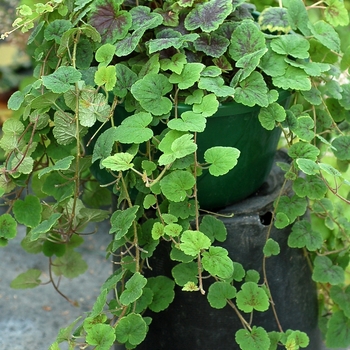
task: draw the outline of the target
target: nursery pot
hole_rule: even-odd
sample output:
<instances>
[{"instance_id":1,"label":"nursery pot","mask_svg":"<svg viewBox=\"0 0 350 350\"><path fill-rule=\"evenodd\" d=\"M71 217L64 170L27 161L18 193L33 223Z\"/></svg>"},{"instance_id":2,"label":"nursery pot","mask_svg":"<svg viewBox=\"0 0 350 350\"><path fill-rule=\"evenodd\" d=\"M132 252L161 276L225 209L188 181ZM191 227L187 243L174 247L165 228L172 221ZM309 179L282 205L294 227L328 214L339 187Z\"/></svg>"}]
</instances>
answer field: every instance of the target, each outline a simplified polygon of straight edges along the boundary
<instances>
[{"instance_id":1,"label":"nursery pot","mask_svg":"<svg viewBox=\"0 0 350 350\"><path fill-rule=\"evenodd\" d=\"M232 308L227 305L222 309L215 309L210 306L205 294L201 296L200 292L183 292L180 287L176 287L174 300L167 310L158 313L148 312L143 316L151 316L152 320L146 339L135 349L142 350L191 350L195 349L208 350L218 349L233 350L240 349L235 340L235 332L242 327L241 323ZM322 348L320 333L317 326L318 314L316 287L311 278L311 272L302 250L289 248L286 242L291 229L288 227L283 230L272 229L270 237L277 241L280 246L280 254L267 259L266 266L268 282L275 305L279 321L284 331L290 329L305 331L310 339L309 350L318 350ZM270 221L273 201L277 198L279 191L284 180L283 175L277 166L274 166L271 174L255 196L223 209L220 213L225 214L235 213L233 217L221 218L228 231L227 240L221 245L227 249L231 258L242 264L246 271L250 269L255 269L262 275L263 250ZM158 247L155 253L149 261L151 268L150 275L165 275L170 277L173 264L169 259L169 245L165 242ZM265 312L254 312L253 319L253 325L264 327L268 331L278 330L276 319L271 309ZM204 288L207 292L212 280L204 279ZM277 161L284 161L279 151ZM249 320L250 314L245 314L246 320Z\"/></svg>"},{"instance_id":2,"label":"nursery pot","mask_svg":"<svg viewBox=\"0 0 350 350\"><path fill-rule=\"evenodd\" d=\"M236 166L225 175L217 177L211 175L208 170L204 170L197 180L198 197L201 209L216 210L241 200L255 192L265 180L271 169L281 131L278 127L273 130L267 130L262 127L258 119L260 110L259 106L250 107L234 102L222 103L217 112L207 119L207 124L204 132L197 134L198 156L198 161L204 163L204 152L209 148L215 146L225 146L236 147L241 152ZM106 171L99 168L99 163L95 162L91 167L91 171L99 182L103 184L111 183L115 178ZM116 109L114 118L117 126L130 114L120 104ZM284 106L288 105L291 94L287 91L281 90L278 102ZM178 104L178 115L191 109L191 105ZM157 132L162 133L162 127L157 126ZM94 135L93 129L88 136Z\"/></svg>"}]
</instances>

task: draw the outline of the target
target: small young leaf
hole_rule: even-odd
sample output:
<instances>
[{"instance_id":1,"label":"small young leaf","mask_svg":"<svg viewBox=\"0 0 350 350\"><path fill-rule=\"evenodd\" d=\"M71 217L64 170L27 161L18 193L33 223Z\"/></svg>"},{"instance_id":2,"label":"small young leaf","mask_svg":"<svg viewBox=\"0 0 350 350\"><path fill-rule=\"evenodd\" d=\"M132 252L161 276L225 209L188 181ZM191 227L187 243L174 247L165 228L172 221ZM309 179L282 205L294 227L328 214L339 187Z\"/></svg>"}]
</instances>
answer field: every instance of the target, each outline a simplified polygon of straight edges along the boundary
<instances>
[{"instance_id":1,"label":"small young leaf","mask_svg":"<svg viewBox=\"0 0 350 350\"><path fill-rule=\"evenodd\" d=\"M209 149L205 151L204 156L206 162L211 163L209 167L209 171L211 175L216 176L224 175L230 170L237 164L240 153L238 149L231 147L216 146Z\"/></svg>"},{"instance_id":2,"label":"small young leaf","mask_svg":"<svg viewBox=\"0 0 350 350\"><path fill-rule=\"evenodd\" d=\"M181 237L180 249L186 254L192 256L197 256L202 250L207 249L211 246L211 242L209 238L203 233L199 231L185 230L187 231L184 231Z\"/></svg>"},{"instance_id":3,"label":"small young leaf","mask_svg":"<svg viewBox=\"0 0 350 350\"><path fill-rule=\"evenodd\" d=\"M309 344L309 339L306 333L299 331L292 331L288 334L287 339L285 345L286 349L293 349L306 348Z\"/></svg>"},{"instance_id":4,"label":"small young leaf","mask_svg":"<svg viewBox=\"0 0 350 350\"><path fill-rule=\"evenodd\" d=\"M205 66L201 63L186 63L183 69L180 74L174 73L173 72L169 78L169 82L173 84L178 84L179 89L187 89L192 86L197 82L199 81L201 71L203 70Z\"/></svg>"},{"instance_id":5,"label":"small young leaf","mask_svg":"<svg viewBox=\"0 0 350 350\"><path fill-rule=\"evenodd\" d=\"M282 122L284 121L286 117L286 113L284 108L280 105L278 103L274 102L266 107L261 108L261 109L258 116L260 122L263 127L268 130L273 130L276 126L276 122Z\"/></svg>"},{"instance_id":6,"label":"small young leaf","mask_svg":"<svg viewBox=\"0 0 350 350\"><path fill-rule=\"evenodd\" d=\"M108 66L109 64L112 60L115 53L115 46L111 44L107 43L99 47L96 52L95 57L97 62L104 66Z\"/></svg>"},{"instance_id":7,"label":"small young leaf","mask_svg":"<svg viewBox=\"0 0 350 350\"><path fill-rule=\"evenodd\" d=\"M19 275L11 282L10 287L16 289L23 289L34 288L40 285L41 284L41 280L39 278L42 272L40 270L34 269L29 269L29 270Z\"/></svg>"},{"instance_id":8,"label":"small young leaf","mask_svg":"<svg viewBox=\"0 0 350 350\"><path fill-rule=\"evenodd\" d=\"M225 307L227 303L227 299L231 299L235 297L236 293L236 288L234 287L230 284L226 282L214 282L214 283L210 285L208 292L207 298L212 308L221 309Z\"/></svg>"},{"instance_id":9,"label":"small young leaf","mask_svg":"<svg viewBox=\"0 0 350 350\"><path fill-rule=\"evenodd\" d=\"M16 237L17 231L17 223L13 217L10 214L6 213L0 216L0 238L3 238L7 240Z\"/></svg>"},{"instance_id":10,"label":"small young leaf","mask_svg":"<svg viewBox=\"0 0 350 350\"><path fill-rule=\"evenodd\" d=\"M116 85L116 81L117 79L115 66L100 66L96 72L94 78L95 83L99 86L103 86L104 85L107 91L112 91L115 85Z\"/></svg>"},{"instance_id":11,"label":"small young leaf","mask_svg":"<svg viewBox=\"0 0 350 350\"><path fill-rule=\"evenodd\" d=\"M281 229L288 226L291 222L289 218L285 213L281 212L277 212L275 216L275 220L274 224L276 228Z\"/></svg>"},{"instance_id":12,"label":"small young leaf","mask_svg":"<svg viewBox=\"0 0 350 350\"><path fill-rule=\"evenodd\" d=\"M280 248L278 242L277 242L271 238L269 238L265 244L263 250L264 255L267 257L269 257L273 255L278 255L280 252Z\"/></svg>"}]
</instances>

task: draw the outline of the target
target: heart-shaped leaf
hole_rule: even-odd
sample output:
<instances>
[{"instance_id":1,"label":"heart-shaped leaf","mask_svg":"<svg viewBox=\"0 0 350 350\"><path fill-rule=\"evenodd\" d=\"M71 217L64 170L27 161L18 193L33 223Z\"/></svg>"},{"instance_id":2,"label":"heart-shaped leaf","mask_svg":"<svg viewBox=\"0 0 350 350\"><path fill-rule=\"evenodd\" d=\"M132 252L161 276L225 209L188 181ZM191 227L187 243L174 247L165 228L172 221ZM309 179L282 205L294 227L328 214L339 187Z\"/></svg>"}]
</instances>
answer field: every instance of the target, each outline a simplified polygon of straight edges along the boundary
<instances>
[{"instance_id":1,"label":"heart-shaped leaf","mask_svg":"<svg viewBox=\"0 0 350 350\"><path fill-rule=\"evenodd\" d=\"M204 154L204 158L206 162L210 163L209 170L210 174L216 176L224 175L230 170L237 164L240 153L238 149L231 147L216 146L208 149Z\"/></svg>"}]
</instances>

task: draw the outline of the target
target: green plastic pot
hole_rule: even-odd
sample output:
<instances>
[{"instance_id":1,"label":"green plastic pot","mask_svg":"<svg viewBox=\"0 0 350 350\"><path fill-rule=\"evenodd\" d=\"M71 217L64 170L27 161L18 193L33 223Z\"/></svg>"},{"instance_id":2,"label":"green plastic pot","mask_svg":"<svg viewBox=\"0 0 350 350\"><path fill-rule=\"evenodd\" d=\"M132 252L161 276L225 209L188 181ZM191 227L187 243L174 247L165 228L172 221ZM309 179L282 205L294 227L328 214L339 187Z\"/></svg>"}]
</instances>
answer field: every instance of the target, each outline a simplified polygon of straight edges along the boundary
<instances>
[{"instance_id":1,"label":"green plastic pot","mask_svg":"<svg viewBox=\"0 0 350 350\"><path fill-rule=\"evenodd\" d=\"M241 200L253 194L263 183L271 170L281 131L278 127L271 131L263 128L258 119L260 106L250 107L233 102L221 104L216 114L208 118L205 132L197 134L198 154L198 161L204 163L204 152L209 148L215 146L229 146L238 148L241 153L235 168L225 175L217 177L211 175L208 170L204 170L198 178L198 197L201 209L212 210L219 209ZM99 168L98 161L91 166L92 173L101 184L107 184L116 179L106 171ZM116 108L115 117L117 125L131 113L126 112L121 104ZM291 95L288 91L281 91L279 101L283 105L287 104ZM191 106L180 104L178 108L178 115L186 111L191 110ZM93 144L88 151L92 152ZM93 129L90 136L94 133Z\"/></svg>"}]
</instances>

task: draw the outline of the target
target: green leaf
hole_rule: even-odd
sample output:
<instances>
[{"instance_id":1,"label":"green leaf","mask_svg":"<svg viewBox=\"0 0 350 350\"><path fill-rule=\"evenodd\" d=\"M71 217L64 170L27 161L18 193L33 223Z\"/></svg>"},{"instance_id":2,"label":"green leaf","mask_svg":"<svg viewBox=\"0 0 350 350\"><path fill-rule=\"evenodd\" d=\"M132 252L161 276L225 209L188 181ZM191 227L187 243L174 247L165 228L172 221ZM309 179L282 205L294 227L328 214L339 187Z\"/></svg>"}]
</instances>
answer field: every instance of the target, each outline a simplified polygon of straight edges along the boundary
<instances>
[{"instance_id":1,"label":"green leaf","mask_svg":"<svg viewBox=\"0 0 350 350\"><path fill-rule=\"evenodd\" d=\"M38 239L39 238L41 234L49 232L53 226L57 223L58 219L62 216L62 213L53 213L49 218L49 219L43 221L37 226L30 231L30 241L34 241Z\"/></svg>"},{"instance_id":2,"label":"green leaf","mask_svg":"<svg viewBox=\"0 0 350 350\"><path fill-rule=\"evenodd\" d=\"M136 218L136 214L139 208L139 206L135 205L135 206L128 208L124 210L118 210L113 213L110 220L111 220L111 228L109 231L110 234L115 232L115 239L117 240L125 236L131 226L133 222Z\"/></svg>"},{"instance_id":3,"label":"green leaf","mask_svg":"<svg viewBox=\"0 0 350 350\"><path fill-rule=\"evenodd\" d=\"M268 94L268 89L264 80L263 76L258 72L254 70L249 77L240 82L240 87L235 88L235 100L239 103L252 107L255 105L258 105L262 107L266 107L269 105Z\"/></svg>"},{"instance_id":4,"label":"green leaf","mask_svg":"<svg viewBox=\"0 0 350 350\"><path fill-rule=\"evenodd\" d=\"M309 251L314 251L322 247L323 239L321 233L314 231L311 226L310 221L302 220L297 222L293 225L292 230L288 238L288 245L293 248L301 248L306 247Z\"/></svg>"},{"instance_id":5,"label":"green leaf","mask_svg":"<svg viewBox=\"0 0 350 350\"><path fill-rule=\"evenodd\" d=\"M132 163L131 163L134 157L132 154L128 153L123 153L121 152L109 157L105 158L101 163L103 166L114 171L124 171L133 168L134 164Z\"/></svg>"},{"instance_id":6,"label":"green leaf","mask_svg":"<svg viewBox=\"0 0 350 350\"><path fill-rule=\"evenodd\" d=\"M276 228L281 229L289 225L291 221L290 220L288 216L285 213L281 212L277 212L275 216L275 220L274 224Z\"/></svg>"},{"instance_id":7,"label":"green leaf","mask_svg":"<svg viewBox=\"0 0 350 350\"><path fill-rule=\"evenodd\" d=\"M309 55L308 51L310 47L308 40L301 36L291 34L293 35L284 35L272 40L271 45L272 50L279 54L284 55L291 56L295 58L304 59L308 59Z\"/></svg>"},{"instance_id":8,"label":"green leaf","mask_svg":"<svg viewBox=\"0 0 350 350\"><path fill-rule=\"evenodd\" d=\"M215 94L207 94L202 98L201 102L195 102L193 105L193 111L196 113L200 113L205 117L209 117L215 114L217 111L219 107L219 102Z\"/></svg>"},{"instance_id":9,"label":"green leaf","mask_svg":"<svg viewBox=\"0 0 350 350\"><path fill-rule=\"evenodd\" d=\"M326 2L328 6L325 8L324 12L325 18L329 24L330 23L333 27L341 26L345 26L349 24L349 18L348 11L345 6L345 5L342 1L336 0L327 0Z\"/></svg>"},{"instance_id":10,"label":"green leaf","mask_svg":"<svg viewBox=\"0 0 350 350\"><path fill-rule=\"evenodd\" d=\"M40 285L41 284L41 280L39 278L42 272L40 270L34 269L29 269L29 270L17 276L10 284L11 288L18 289L23 289L34 288Z\"/></svg>"},{"instance_id":11,"label":"green leaf","mask_svg":"<svg viewBox=\"0 0 350 350\"><path fill-rule=\"evenodd\" d=\"M115 53L115 46L111 44L108 43L103 45L98 48L95 55L96 61L100 63L100 65L107 66L109 65L113 58Z\"/></svg>"},{"instance_id":12,"label":"green leaf","mask_svg":"<svg viewBox=\"0 0 350 350\"><path fill-rule=\"evenodd\" d=\"M309 175L315 175L319 173L320 169L320 168L319 164L312 160L308 159L301 158L296 160L298 167L304 174Z\"/></svg>"},{"instance_id":13,"label":"green leaf","mask_svg":"<svg viewBox=\"0 0 350 350\"><path fill-rule=\"evenodd\" d=\"M265 48L265 39L264 35L253 21L244 21L236 28L232 34L231 39L231 43L229 49L229 53L231 57L235 62L239 60L246 55L252 54ZM247 40L242 40L243 37Z\"/></svg>"},{"instance_id":14,"label":"green leaf","mask_svg":"<svg viewBox=\"0 0 350 350\"><path fill-rule=\"evenodd\" d=\"M69 66L60 66L56 71L51 74L42 77L43 85L50 90L55 93L64 93L70 90L71 84L75 83L81 79L81 73L73 67Z\"/></svg>"},{"instance_id":15,"label":"green leaf","mask_svg":"<svg viewBox=\"0 0 350 350\"><path fill-rule=\"evenodd\" d=\"M74 117L72 114L66 112L60 111L56 111L54 115L54 123L53 134L56 139L58 144L63 145L67 145L71 143L76 140L77 136L77 129Z\"/></svg>"},{"instance_id":16,"label":"green leaf","mask_svg":"<svg viewBox=\"0 0 350 350\"><path fill-rule=\"evenodd\" d=\"M17 234L17 223L13 217L10 214L6 213L0 216L0 238L5 238L6 240L15 238Z\"/></svg>"},{"instance_id":17,"label":"green leaf","mask_svg":"<svg viewBox=\"0 0 350 350\"><path fill-rule=\"evenodd\" d=\"M266 107L261 108L261 109L258 116L260 122L263 127L268 130L273 130L276 126L276 122L282 122L284 121L286 117L286 113L284 108L280 105L278 103L274 102Z\"/></svg>"},{"instance_id":18,"label":"green leaf","mask_svg":"<svg viewBox=\"0 0 350 350\"><path fill-rule=\"evenodd\" d=\"M316 161L320 151L317 147L311 144L304 142L299 141L295 143L289 148L288 153L289 156L294 159L301 158L312 160L312 161Z\"/></svg>"},{"instance_id":19,"label":"green leaf","mask_svg":"<svg viewBox=\"0 0 350 350\"><path fill-rule=\"evenodd\" d=\"M313 24L309 23L308 22L308 26L312 33L319 42L331 50L338 52L340 51L340 39L338 34L335 30L332 25L329 24L322 20L321 20Z\"/></svg>"},{"instance_id":20,"label":"green leaf","mask_svg":"<svg viewBox=\"0 0 350 350\"><path fill-rule=\"evenodd\" d=\"M343 311L336 311L331 317L327 325L326 343L327 347L332 348L346 348L350 346L350 319L344 315Z\"/></svg>"},{"instance_id":21,"label":"green leaf","mask_svg":"<svg viewBox=\"0 0 350 350\"><path fill-rule=\"evenodd\" d=\"M162 70L169 70L180 75L184 67L187 62L186 56L182 53L177 53L168 58L162 59L160 62Z\"/></svg>"},{"instance_id":22,"label":"green leaf","mask_svg":"<svg viewBox=\"0 0 350 350\"><path fill-rule=\"evenodd\" d=\"M312 278L315 282L326 283L330 283L328 284L335 285L340 284L344 282L345 274L343 269L339 266L333 265L331 259L326 256L316 256L314 260L314 268Z\"/></svg>"},{"instance_id":23,"label":"green leaf","mask_svg":"<svg viewBox=\"0 0 350 350\"><path fill-rule=\"evenodd\" d=\"M235 91L236 90L232 87L225 85L224 79L221 77L208 77L202 76L197 86L201 89L209 91L213 93L218 97L224 97L233 96Z\"/></svg>"},{"instance_id":24,"label":"green leaf","mask_svg":"<svg viewBox=\"0 0 350 350\"><path fill-rule=\"evenodd\" d=\"M309 142L315 137L314 128L314 121L310 116L306 115L301 116L297 118L297 123L296 125L292 127L292 131L303 141Z\"/></svg>"},{"instance_id":25,"label":"green leaf","mask_svg":"<svg viewBox=\"0 0 350 350\"><path fill-rule=\"evenodd\" d=\"M60 19L56 19L55 21L49 22L44 31L44 36L47 41L53 40L58 44L60 44L62 36L67 30L71 29L72 25L72 23L68 20Z\"/></svg>"},{"instance_id":26,"label":"green leaf","mask_svg":"<svg viewBox=\"0 0 350 350\"><path fill-rule=\"evenodd\" d=\"M332 286L330 290L330 294L331 298L339 307L344 313L344 315L348 318L350 318L350 286L348 286L344 289L339 286Z\"/></svg>"},{"instance_id":27,"label":"green leaf","mask_svg":"<svg viewBox=\"0 0 350 350\"><path fill-rule=\"evenodd\" d=\"M116 138L116 132L117 128L115 127L111 127L102 133L97 139L94 148L92 158L92 163L99 159L103 159L107 157L111 154Z\"/></svg>"},{"instance_id":28,"label":"green leaf","mask_svg":"<svg viewBox=\"0 0 350 350\"><path fill-rule=\"evenodd\" d=\"M228 251L224 248L211 246L208 251L202 252L202 264L204 269L214 276L219 276L217 277L225 279L231 277L233 273L233 264L232 260L228 256Z\"/></svg>"},{"instance_id":29,"label":"green leaf","mask_svg":"<svg viewBox=\"0 0 350 350\"><path fill-rule=\"evenodd\" d=\"M200 28L203 32L207 32L209 33L217 29L223 23L227 16L231 13L232 9L232 2L229 0L213 0L206 3L199 4L192 9L185 19L185 28L190 31Z\"/></svg>"},{"instance_id":30,"label":"green leaf","mask_svg":"<svg viewBox=\"0 0 350 350\"><path fill-rule=\"evenodd\" d=\"M92 327L87 330L86 341L89 345L94 345L96 350L109 350L112 346L116 338L115 332L113 327L107 324L93 324Z\"/></svg>"},{"instance_id":31,"label":"green leaf","mask_svg":"<svg viewBox=\"0 0 350 350\"><path fill-rule=\"evenodd\" d=\"M182 131L203 132L205 128L206 124L206 118L200 113L196 113L192 111L186 111L181 114L181 118L179 118L173 119L168 122L168 127L171 129Z\"/></svg>"},{"instance_id":32,"label":"green leaf","mask_svg":"<svg viewBox=\"0 0 350 350\"><path fill-rule=\"evenodd\" d=\"M53 262L52 271L58 276L64 276L68 278L74 278L82 274L87 270L88 266L86 262L82 258L81 254L69 248L64 256L56 258Z\"/></svg>"},{"instance_id":33,"label":"green leaf","mask_svg":"<svg viewBox=\"0 0 350 350\"><path fill-rule=\"evenodd\" d=\"M116 84L117 79L115 66L100 66L96 72L94 78L95 83L99 86L100 86L104 85L106 90L111 92Z\"/></svg>"},{"instance_id":34,"label":"green leaf","mask_svg":"<svg viewBox=\"0 0 350 350\"><path fill-rule=\"evenodd\" d=\"M116 55L119 57L127 56L133 52L139 43L139 42L143 35L146 29L144 28L139 28L132 33L128 33L125 38L119 41L117 41L116 46Z\"/></svg>"},{"instance_id":35,"label":"green leaf","mask_svg":"<svg viewBox=\"0 0 350 350\"><path fill-rule=\"evenodd\" d=\"M39 180L43 175L52 171L68 170L74 158L74 156L69 156L57 161L54 165L46 167L40 171L39 170L38 176Z\"/></svg>"},{"instance_id":36,"label":"green leaf","mask_svg":"<svg viewBox=\"0 0 350 350\"><path fill-rule=\"evenodd\" d=\"M198 279L197 277L198 273L198 265L194 262L191 262L187 263L181 263L176 265L172 270L172 275L177 285L182 286L189 282L197 283Z\"/></svg>"},{"instance_id":37,"label":"green leaf","mask_svg":"<svg viewBox=\"0 0 350 350\"><path fill-rule=\"evenodd\" d=\"M144 277L138 272L137 272L126 282L125 287L125 289L120 296L120 302L124 305L129 305L134 302L141 297L143 288L146 284L148 280Z\"/></svg>"},{"instance_id":38,"label":"green leaf","mask_svg":"<svg viewBox=\"0 0 350 350\"><path fill-rule=\"evenodd\" d=\"M332 145L334 147L333 151L335 156L340 160L350 160L350 136L344 135L340 136L339 136L333 140Z\"/></svg>"},{"instance_id":39,"label":"green leaf","mask_svg":"<svg viewBox=\"0 0 350 350\"><path fill-rule=\"evenodd\" d=\"M262 311L266 311L269 307L269 300L267 295L265 291L254 282L247 282L242 285L241 290L237 293L236 297L237 303L237 307L242 311L248 313L252 312L253 310Z\"/></svg>"},{"instance_id":40,"label":"green leaf","mask_svg":"<svg viewBox=\"0 0 350 350\"><path fill-rule=\"evenodd\" d=\"M192 189L196 181L193 175L187 171L175 170L169 174L164 177L160 182L160 186L163 193L169 201L180 202L185 200L188 191Z\"/></svg>"},{"instance_id":41,"label":"green leaf","mask_svg":"<svg viewBox=\"0 0 350 350\"><path fill-rule=\"evenodd\" d=\"M212 242L216 240L220 242L224 242L227 236L227 231L225 226L223 222L215 217L210 215L205 215L202 220L200 224L200 231L202 232L209 237Z\"/></svg>"},{"instance_id":42,"label":"green leaf","mask_svg":"<svg viewBox=\"0 0 350 350\"><path fill-rule=\"evenodd\" d=\"M185 230L187 231L184 231L181 237L180 249L186 254L192 256L197 256L202 250L207 249L211 246L211 242L209 238L203 233L199 231L189 230Z\"/></svg>"},{"instance_id":43,"label":"green leaf","mask_svg":"<svg viewBox=\"0 0 350 350\"><path fill-rule=\"evenodd\" d=\"M147 332L147 325L145 321L140 314L132 313L128 315L121 318L118 322L115 332L116 338L118 342L123 344L127 342L135 346L141 343L145 339Z\"/></svg>"},{"instance_id":44,"label":"green leaf","mask_svg":"<svg viewBox=\"0 0 350 350\"><path fill-rule=\"evenodd\" d=\"M277 32L290 33L290 25L288 20L287 11L284 7L268 7L262 11L259 17L259 25L263 31L267 30L271 32Z\"/></svg>"},{"instance_id":45,"label":"green leaf","mask_svg":"<svg viewBox=\"0 0 350 350\"><path fill-rule=\"evenodd\" d=\"M28 195L23 200L17 199L13 206L13 210L16 220L20 223L28 227L34 227L40 224L41 216L42 209L39 198L33 195Z\"/></svg>"},{"instance_id":46,"label":"green leaf","mask_svg":"<svg viewBox=\"0 0 350 350\"><path fill-rule=\"evenodd\" d=\"M94 318L98 316L102 313L107 302L107 298L109 290L107 289L102 289L101 293L99 295L94 303L94 304L89 315L89 317Z\"/></svg>"},{"instance_id":47,"label":"green leaf","mask_svg":"<svg viewBox=\"0 0 350 350\"><path fill-rule=\"evenodd\" d=\"M146 127L151 123L153 119L151 113L141 112L128 117L123 120L120 126L116 130L114 134L115 140L116 140L122 143L135 143L139 144L145 142L153 137L153 131L149 128Z\"/></svg>"},{"instance_id":48,"label":"green leaf","mask_svg":"<svg viewBox=\"0 0 350 350\"><path fill-rule=\"evenodd\" d=\"M24 101L25 97L24 93L21 91L17 91L12 94L7 103L7 107L12 110L18 110L21 106Z\"/></svg>"},{"instance_id":49,"label":"green leaf","mask_svg":"<svg viewBox=\"0 0 350 350\"><path fill-rule=\"evenodd\" d=\"M140 102L141 106L148 112L152 113L154 115L162 115L167 113L171 111L172 107L172 103L170 99L163 96L171 91L173 86L164 75L160 74L149 74L144 76L141 80L139 80L131 87L131 91L136 100Z\"/></svg>"},{"instance_id":50,"label":"green leaf","mask_svg":"<svg viewBox=\"0 0 350 350\"><path fill-rule=\"evenodd\" d=\"M169 78L169 82L173 84L177 84L179 89L183 89L183 90L187 89L195 84L199 80L201 71L203 70L205 66L201 63L186 63L183 69L180 74L175 73L175 72L171 74Z\"/></svg>"},{"instance_id":51,"label":"green leaf","mask_svg":"<svg viewBox=\"0 0 350 350\"><path fill-rule=\"evenodd\" d=\"M230 147L216 146L217 147L212 147L205 151L204 158L206 162L210 163L209 170L210 174L214 176L218 176L226 174L230 170L236 166L238 159L240 155L240 151L234 147Z\"/></svg>"},{"instance_id":52,"label":"green leaf","mask_svg":"<svg viewBox=\"0 0 350 350\"><path fill-rule=\"evenodd\" d=\"M129 68L123 64L116 64L115 67L116 69L117 81L113 90L113 93L117 96L121 98L125 97L126 96L128 91L130 91L132 85L136 82L137 78L137 74L134 72Z\"/></svg>"},{"instance_id":53,"label":"green leaf","mask_svg":"<svg viewBox=\"0 0 350 350\"><path fill-rule=\"evenodd\" d=\"M214 282L214 283L210 285L208 292L207 298L212 308L221 309L225 307L227 303L227 300L234 298L236 294L236 288L234 287L230 284L226 282Z\"/></svg>"},{"instance_id":54,"label":"green leaf","mask_svg":"<svg viewBox=\"0 0 350 350\"><path fill-rule=\"evenodd\" d=\"M295 180L293 184L293 189L298 196L303 197L307 196L308 198L313 199L322 199L326 193L327 191L327 187L323 181L323 180L318 177L314 175L309 175L305 178L300 177Z\"/></svg>"},{"instance_id":55,"label":"green leaf","mask_svg":"<svg viewBox=\"0 0 350 350\"><path fill-rule=\"evenodd\" d=\"M279 242L277 242L271 238L269 238L266 242L264 246L263 251L265 257L269 257L274 255L278 255L280 252L280 247L278 243Z\"/></svg>"},{"instance_id":56,"label":"green leaf","mask_svg":"<svg viewBox=\"0 0 350 350\"><path fill-rule=\"evenodd\" d=\"M175 284L173 280L167 277L163 276L158 276L156 277L151 277L147 279L147 286L152 290L153 294L153 298L152 302L149 306L150 310L155 312L159 312L165 310L170 304L173 301L175 294L174 290Z\"/></svg>"},{"instance_id":57,"label":"green leaf","mask_svg":"<svg viewBox=\"0 0 350 350\"><path fill-rule=\"evenodd\" d=\"M280 197L278 203L277 212L281 212L285 214L289 219L291 223L295 221L295 220L298 216L302 216L306 211L307 207L307 200L296 195L295 195L291 197L285 196Z\"/></svg>"},{"instance_id":58,"label":"green leaf","mask_svg":"<svg viewBox=\"0 0 350 350\"><path fill-rule=\"evenodd\" d=\"M299 331L293 331L287 332L289 331L285 332L288 334L287 339L285 345L286 349L293 349L306 348L309 344L309 339L306 333Z\"/></svg>"},{"instance_id":59,"label":"green leaf","mask_svg":"<svg viewBox=\"0 0 350 350\"><path fill-rule=\"evenodd\" d=\"M311 84L310 79L307 73L303 70L299 68L291 66L288 66L285 73L280 76L273 77L273 84L278 87L284 90L290 89L295 90L307 91L311 89Z\"/></svg>"},{"instance_id":60,"label":"green leaf","mask_svg":"<svg viewBox=\"0 0 350 350\"><path fill-rule=\"evenodd\" d=\"M237 331L235 337L236 341L239 345L241 350L265 350L269 349L270 345L270 340L268 334L263 327L259 327L253 326L251 332L245 329L241 329Z\"/></svg>"},{"instance_id":61,"label":"green leaf","mask_svg":"<svg viewBox=\"0 0 350 350\"><path fill-rule=\"evenodd\" d=\"M305 36L311 36L311 32L308 26L309 20L308 13L306 8L303 3L298 0L290 0L287 5L288 9L288 19L291 26L293 30L299 29L301 33Z\"/></svg>"}]
</instances>

